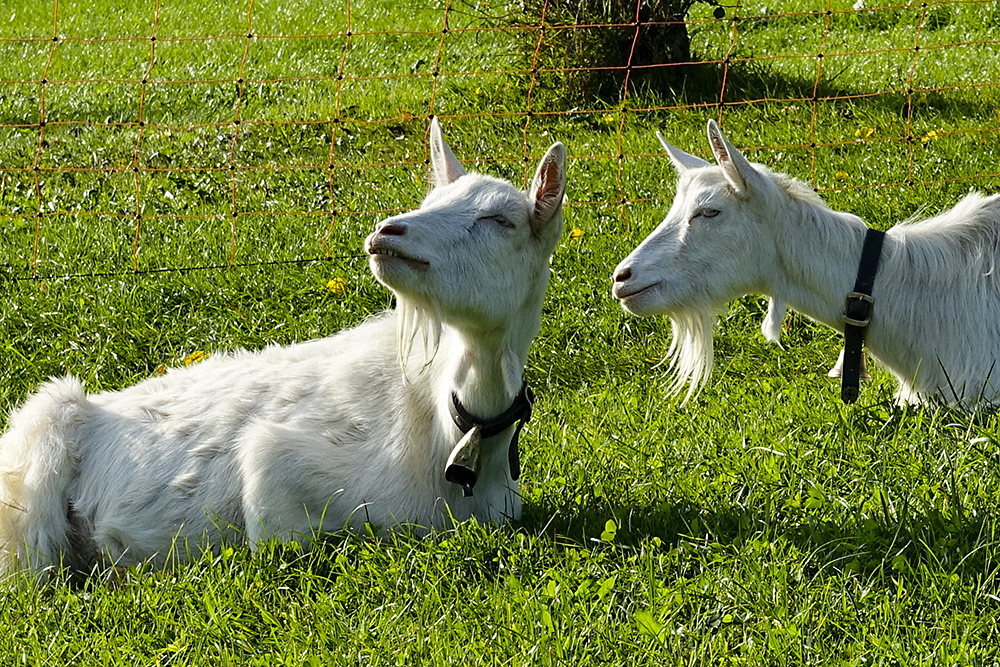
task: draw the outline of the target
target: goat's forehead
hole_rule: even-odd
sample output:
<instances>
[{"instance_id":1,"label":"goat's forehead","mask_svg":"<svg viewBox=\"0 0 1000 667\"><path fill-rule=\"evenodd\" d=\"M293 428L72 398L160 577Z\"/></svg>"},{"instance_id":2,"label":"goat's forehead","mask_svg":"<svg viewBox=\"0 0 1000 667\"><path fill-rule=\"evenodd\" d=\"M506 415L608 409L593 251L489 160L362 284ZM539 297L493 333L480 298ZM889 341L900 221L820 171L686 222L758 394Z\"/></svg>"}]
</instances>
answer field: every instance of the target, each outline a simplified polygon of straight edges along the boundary
<instances>
[{"instance_id":1,"label":"goat's forehead","mask_svg":"<svg viewBox=\"0 0 1000 667\"><path fill-rule=\"evenodd\" d=\"M726 196L731 192L731 188L723 173L721 168L713 166L689 170L681 174L678 178L675 201L685 204L695 204L708 200Z\"/></svg>"},{"instance_id":2,"label":"goat's forehead","mask_svg":"<svg viewBox=\"0 0 1000 667\"><path fill-rule=\"evenodd\" d=\"M716 192L726 190L728 183L722 169L716 166L710 166L685 171L678 180L678 192L695 193L702 191Z\"/></svg>"},{"instance_id":3,"label":"goat's forehead","mask_svg":"<svg viewBox=\"0 0 1000 667\"><path fill-rule=\"evenodd\" d=\"M473 173L465 175L449 185L432 190L425 199L421 208L442 208L454 206L469 207L479 210L488 209L501 211L526 209L526 195L507 182L496 178Z\"/></svg>"}]
</instances>

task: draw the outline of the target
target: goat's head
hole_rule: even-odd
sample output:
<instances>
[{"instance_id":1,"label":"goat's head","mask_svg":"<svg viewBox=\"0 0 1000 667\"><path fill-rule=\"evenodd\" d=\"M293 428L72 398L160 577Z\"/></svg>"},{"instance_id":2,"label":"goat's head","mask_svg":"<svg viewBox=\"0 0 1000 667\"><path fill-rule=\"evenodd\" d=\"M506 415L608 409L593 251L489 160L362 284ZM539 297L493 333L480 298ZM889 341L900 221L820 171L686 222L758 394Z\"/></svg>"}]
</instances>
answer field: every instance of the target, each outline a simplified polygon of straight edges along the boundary
<instances>
[{"instance_id":1,"label":"goat's head","mask_svg":"<svg viewBox=\"0 0 1000 667\"><path fill-rule=\"evenodd\" d=\"M660 139L679 174L675 199L664 221L615 269L613 293L627 311L640 316L666 314L673 320L674 340L668 353L677 376L676 390L690 381L692 393L708 379L712 364L712 331L717 310L731 300L753 291L762 291L769 267L776 261L775 241L767 228L780 213L780 203L788 200L765 167L752 164L725 139L714 120L708 123L708 139L718 166L681 151Z\"/></svg>"},{"instance_id":2,"label":"goat's head","mask_svg":"<svg viewBox=\"0 0 1000 667\"><path fill-rule=\"evenodd\" d=\"M434 318L473 336L500 333L514 324L524 330L517 344L525 349L539 327L542 301L549 275L548 261L558 242L562 225L561 207L566 181L566 153L562 143L553 144L539 164L527 194L504 180L465 171L444 140L436 118L430 128L430 151L434 186L419 209L381 221L365 243L374 276L395 293L401 303L407 302L433 314Z\"/></svg>"}]
</instances>

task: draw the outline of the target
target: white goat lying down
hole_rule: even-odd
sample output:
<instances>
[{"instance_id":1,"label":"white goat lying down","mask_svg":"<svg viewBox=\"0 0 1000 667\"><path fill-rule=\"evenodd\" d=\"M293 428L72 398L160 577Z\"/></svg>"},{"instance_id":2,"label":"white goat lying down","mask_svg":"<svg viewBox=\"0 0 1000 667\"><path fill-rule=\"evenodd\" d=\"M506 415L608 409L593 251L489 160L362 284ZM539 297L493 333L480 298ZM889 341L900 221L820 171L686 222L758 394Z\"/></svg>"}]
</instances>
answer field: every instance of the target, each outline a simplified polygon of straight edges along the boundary
<instances>
[{"instance_id":1,"label":"white goat lying down","mask_svg":"<svg viewBox=\"0 0 1000 667\"><path fill-rule=\"evenodd\" d=\"M666 218L615 270L613 292L625 309L639 316L667 314L673 324L673 341L668 354L676 375L675 391L690 382L689 396L708 380L712 366L712 333L717 311L728 301L753 292L770 296L769 309L761 330L766 338L777 343L786 305L842 333L845 297L855 283L866 226L858 217L830 210L806 184L748 161L723 136L715 122L708 122L708 139L718 167L663 143L678 172L677 194ZM872 294L874 306L864 339L874 357L898 378L900 402L938 400L970 406L981 399L990 406L998 403L1000 344L1000 272L996 271L1000 248L1000 197L969 193L955 208L929 219L897 225L886 234Z\"/></svg>"},{"instance_id":2,"label":"white goat lying down","mask_svg":"<svg viewBox=\"0 0 1000 667\"><path fill-rule=\"evenodd\" d=\"M69 377L48 382L11 417L9 430L0 441L0 572L27 569L36 572L61 562L84 573L105 564L123 565L185 557L185 547L216 546L224 538L248 541L252 546L269 537L303 540L314 532L370 522L388 527L403 523L439 528L452 518L502 521L520 516L516 463L508 448L531 408L522 383L523 364L539 327L551 256L561 234L566 150L557 142L543 157L527 194L498 179L466 172L445 143L436 119L431 126L430 145L435 186L418 210L381 221L365 242L374 276L397 295L397 308L330 338L209 359L121 391L87 395L78 380ZM476 432L482 455L474 495L445 479L446 462L463 435L454 403L467 420L487 421L515 406L516 416Z\"/></svg>"}]
</instances>

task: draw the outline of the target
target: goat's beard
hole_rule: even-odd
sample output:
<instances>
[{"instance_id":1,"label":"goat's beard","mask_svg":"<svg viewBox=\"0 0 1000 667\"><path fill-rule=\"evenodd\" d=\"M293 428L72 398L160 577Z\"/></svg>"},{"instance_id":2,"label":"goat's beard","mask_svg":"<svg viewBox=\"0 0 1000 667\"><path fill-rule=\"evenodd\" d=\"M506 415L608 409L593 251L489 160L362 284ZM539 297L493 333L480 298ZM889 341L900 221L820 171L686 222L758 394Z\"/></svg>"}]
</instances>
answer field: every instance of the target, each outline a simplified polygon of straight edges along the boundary
<instances>
[{"instance_id":1,"label":"goat's beard","mask_svg":"<svg viewBox=\"0 0 1000 667\"><path fill-rule=\"evenodd\" d=\"M433 361L440 344L442 329L442 320L433 305L408 298L397 297L397 331L399 359L405 377L415 342L418 337L422 338L423 362L420 369L420 373Z\"/></svg>"},{"instance_id":2,"label":"goat's beard","mask_svg":"<svg viewBox=\"0 0 1000 667\"><path fill-rule=\"evenodd\" d=\"M670 347L662 363L668 363L668 372L674 376L668 389L670 395L678 395L687 385L688 389L683 399L682 404L697 394L708 381L712 373L714 355L713 336L717 317L715 308L707 306L698 306L682 312L669 313L673 335Z\"/></svg>"}]
</instances>

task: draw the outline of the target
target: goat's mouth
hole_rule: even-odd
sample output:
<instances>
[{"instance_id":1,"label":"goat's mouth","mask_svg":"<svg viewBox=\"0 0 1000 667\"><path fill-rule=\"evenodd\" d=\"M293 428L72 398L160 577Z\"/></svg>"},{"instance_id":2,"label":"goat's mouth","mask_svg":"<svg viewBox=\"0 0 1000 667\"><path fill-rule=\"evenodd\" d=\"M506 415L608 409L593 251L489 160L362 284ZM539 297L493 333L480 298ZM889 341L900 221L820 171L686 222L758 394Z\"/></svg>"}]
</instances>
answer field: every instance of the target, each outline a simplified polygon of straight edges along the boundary
<instances>
[{"instance_id":1,"label":"goat's mouth","mask_svg":"<svg viewBox=\"0 0 1000 667\"><path fill-rule=\"evenodd\" d=\"M616 283L613 287L613 295L623 303L630 299L646 293L660 286L664 281L658 280L646 285L638 286L628 283Z\"/></svg>"},{"instance_id":2,"label":"goat's mouth","mask_svg":"<svg viewBox=\"0 0 1000 667\"><path fill-rule=\"evenodd\" d=\"M429 268L430 262L409 255L380 241L378 237L370 237L366 240L365 249L370 256L370 260L378 265L386 265L401 264L417 270L425 270Z\"/></svg>"},{"instance_id":3,"label":"goat's mouth","mask_svg":"<svg viewBox=\"0 0 1000 667\"><path fill-rule=\"evenodd\" d=\"M615 284L613 294L619 301L621 306L626 310L638 316L643 316L660 313L662 309L654 296L664 284L664 280L659 280L645 285L635 285L627 283Z\"/></svg>"}]
</instances>

